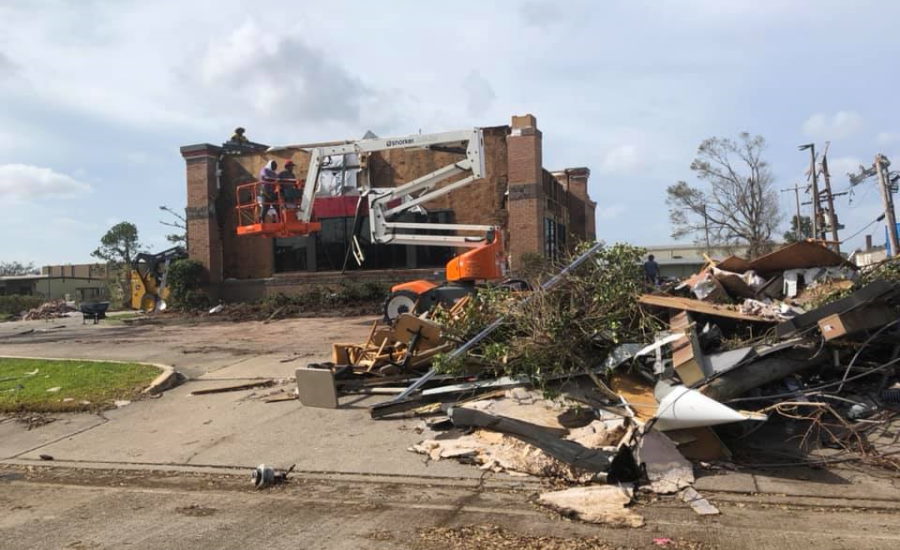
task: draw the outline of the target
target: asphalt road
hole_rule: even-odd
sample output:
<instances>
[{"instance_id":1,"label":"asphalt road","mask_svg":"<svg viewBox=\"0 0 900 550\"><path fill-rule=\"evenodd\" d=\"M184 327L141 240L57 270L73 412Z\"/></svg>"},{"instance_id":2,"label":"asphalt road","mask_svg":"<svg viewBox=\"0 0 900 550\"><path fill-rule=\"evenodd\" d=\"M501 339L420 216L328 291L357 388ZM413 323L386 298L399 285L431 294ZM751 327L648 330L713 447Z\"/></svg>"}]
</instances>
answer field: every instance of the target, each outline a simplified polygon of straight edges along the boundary
<instances>
[{"instance_id":1,"label":"asphalt road","mask_svg":"<svg viewBox=\"0 0 900 550\"><path fill-rule=\"evenodd\" d=\"M900 511L890 504L860 507L849 501L821 505L815 501L786 503L775 497L712 494L723 513L717 517L699 517L677 500L662 498L639 507L648 524L640 529L612 528L570 521L530 503L540 486L490 483L378 478L298 476L281 486L261 491L253 489L247 476L152 472L103 471L81 472L70 469L0 467L0 546L11 549L106 548L186 548L193 549L295 548L316 549L527 548L651 548L658 537L672 539L671 548L726 548L759 550L793 548L886 549L900 546ZM514 534L513 541L492 533L499 528Z\"/></svg>"}]
</instances>

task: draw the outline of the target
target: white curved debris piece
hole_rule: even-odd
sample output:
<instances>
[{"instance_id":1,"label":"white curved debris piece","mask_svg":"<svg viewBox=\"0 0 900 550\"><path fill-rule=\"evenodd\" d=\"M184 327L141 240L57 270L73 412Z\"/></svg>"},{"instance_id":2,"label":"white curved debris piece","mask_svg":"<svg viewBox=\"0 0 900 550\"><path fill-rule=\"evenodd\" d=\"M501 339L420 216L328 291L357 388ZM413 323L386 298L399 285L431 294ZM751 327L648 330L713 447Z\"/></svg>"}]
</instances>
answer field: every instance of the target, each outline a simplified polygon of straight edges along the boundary
<instances>
[{"instance_id":1,"label":"white curved debris piece","mask_svg":"<svg viewBox=\"0 0 900 550\"><path fill-rule=\"evenodd\" d=\"M657 412L657 422L653 425L656 429L661 431L717 425L748 420L766 420L765 415L752 415L737 411L697 391L682 385L672 387L671 391L660 400Z\"/></svg>"}]
</instances>

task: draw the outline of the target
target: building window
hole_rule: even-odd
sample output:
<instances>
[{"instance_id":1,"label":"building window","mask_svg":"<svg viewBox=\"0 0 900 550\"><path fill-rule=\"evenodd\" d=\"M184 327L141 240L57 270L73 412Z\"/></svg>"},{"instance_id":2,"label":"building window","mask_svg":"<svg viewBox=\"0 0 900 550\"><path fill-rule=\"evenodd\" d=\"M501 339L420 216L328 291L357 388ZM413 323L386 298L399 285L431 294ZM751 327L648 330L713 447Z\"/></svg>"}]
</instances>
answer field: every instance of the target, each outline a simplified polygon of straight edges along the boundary
<instances>
[{"instance_id":1,"label":"building window","mask_svg":"<svg viewBox=\"0 0 900 550\"><path fill-rule=\"evenodd\" d=\"M343 269L352 270L402 269L422 267L442 267L454 256L453 247L403 246L371 243L369 235L369 221L367 216L360 219L356 231L357 239L365 258L362 267L351 257L344 263L354 232L354 217L320 218L322 228L317 234L303 237L279 238L275 240L275 273L302 271L339 271ZM435 211L425 214L406 213L397 220L407 222L453 223L453 211ZM446 232L419 230L417 234L446 234Z\"/></svg>"},{"instance_id":2,"label":"building window","mask_svg":"<svg viewBox=\"0 0 900 550\"><path fill-rule=\"evenodd\" d=\"M554 260L556 259L558 253L556 235L556 224L551 218L544 218L544 255L547 259Z\"/></svg>"}]
</instances>

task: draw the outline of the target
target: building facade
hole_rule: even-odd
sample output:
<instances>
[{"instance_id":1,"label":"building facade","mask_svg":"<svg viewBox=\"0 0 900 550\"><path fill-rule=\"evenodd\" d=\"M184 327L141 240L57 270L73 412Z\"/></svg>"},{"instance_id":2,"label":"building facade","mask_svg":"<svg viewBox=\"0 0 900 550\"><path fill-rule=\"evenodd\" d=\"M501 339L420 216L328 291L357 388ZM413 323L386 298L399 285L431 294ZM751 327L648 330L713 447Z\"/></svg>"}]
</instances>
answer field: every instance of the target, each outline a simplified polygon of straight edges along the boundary
<instances>
[{"instance_id":1,"label":"building facade","mask_svg":"<svg viewBox=\"0 0 900 550\"><path fill-rule=\"evenodd\" d=\"M72 264L68 265L43 266L40 274L35 274L0 277L0 295L32 295L41 296L48 300L63 299L79 302L95 301L108 299L108 284L112 275L104 264Z\"/></svg>"},{"instance_id":2,"label":"building facade","mask_svg":"<svg viewBox=\"0 0 900 550\"><path fill-rule=\"evenodd\" d=\"M237 235L236 187L256 180L259 171L270 159L282 166L290 159L295 163L297 177L302 178L308 168L309 154L304 148L322 144L273 149L263 147L236 151L206 143L181 147L187 170L188 251L191 257L205 264L212 290L220 289L223 299L250 299L278 292L290 292L310 282L332 282L348 279L403 280L426 273L438 276L448 260L461 251L448 248L369 244L367 220L363 219L357 234L366 258L361 266L346 258L354 228L359 186L396 187L462 158L453 151L399 149L372 153L340 162L329 168L330 185L321 187L314 206L314 216L322 225L321 231L305 237L273 238ZM424 204L424 212L404 214L400 221L493 225L503 228L511 268L515 268L526 254L538 254L552 259L580 240L595 240L595 204L588 195L589 168L573 168L551 172L543 168L542 134L533 115L513 116L511 124L484 128L485 178Z\"/></svg>"}]
</instances>

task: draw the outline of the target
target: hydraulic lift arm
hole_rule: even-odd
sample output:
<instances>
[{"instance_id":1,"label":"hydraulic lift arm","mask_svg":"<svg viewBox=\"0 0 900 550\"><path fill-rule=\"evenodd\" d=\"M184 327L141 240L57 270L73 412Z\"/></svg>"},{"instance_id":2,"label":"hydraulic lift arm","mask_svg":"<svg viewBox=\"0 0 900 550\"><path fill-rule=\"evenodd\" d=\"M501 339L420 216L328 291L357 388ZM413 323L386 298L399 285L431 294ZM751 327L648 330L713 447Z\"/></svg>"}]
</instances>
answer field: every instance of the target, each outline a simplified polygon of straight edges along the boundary
<instances>
[{"instance_id":1,"label":"hydraulic lift arm","mask_svg":"<svg viewBox=\"0 0 900 550\"><path fill-rule=\"evenodd\" d=\"M396 188L370 188L360 190L367 199L370 213L369 219L372 241L382 244L465 247L474 248L482 245L488 233L494 228L488 225L415 223L390 221L410 209L466 186L485 177L483 133L480 128L469 130L391 138L366 139L343 144L309 148L311 156L303 197L297 215L299 222L310 222L320 174L324 164L331 155L362 154L399 149L418 149L451 150L465 153L465 158L434 171ZM415 230L429 230L478 233L478 236L452 235L416 235ZM438 189L438 184L450 178L468 172L465 177Z\"/></svg>"}]
</instances>

